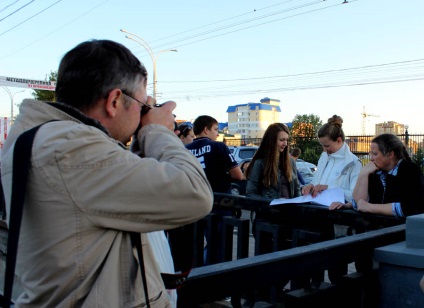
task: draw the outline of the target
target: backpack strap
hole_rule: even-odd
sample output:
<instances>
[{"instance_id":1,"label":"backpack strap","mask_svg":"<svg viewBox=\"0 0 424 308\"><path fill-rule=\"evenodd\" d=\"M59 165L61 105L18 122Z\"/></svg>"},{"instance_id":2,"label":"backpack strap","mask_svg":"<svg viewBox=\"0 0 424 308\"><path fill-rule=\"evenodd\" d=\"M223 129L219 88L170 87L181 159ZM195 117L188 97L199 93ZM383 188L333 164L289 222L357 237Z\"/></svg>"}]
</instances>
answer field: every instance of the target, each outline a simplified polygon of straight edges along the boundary
<instances>
[{"instance_id":1,"label":"backpack strap","mask_svg":"<svg viewBox=\"0 0 424 308\"><path fill-rule=\"evenodd\" d=\"M11 300L13 287L17 253L23 209L27 183L28 174L31 167L31 159L33 142L36 134L41 126L52 121L49 121L22 133L16 140L14 149L13 158L12 192L8 234L7 252L4 285L4 294L0 298L0 307L9 307L12 305ZM138 253L139 264L142 276L146 301L146 307L150 308L150 303L147 288L147 282L144 265L140 234L131 233L131 241L136 248Z\"/></svg>"},{"instance_id":2,"label":"backpack strap","mask_svg":"<svg viewBox=\"0 0 424 308\"><path fill-rule=\"evenodd\" d=\"M19 234L21 229L22 215L24 204L28 175L31 165L32 146L34 142L35 135L41 126L52 121L49 121L28 130L20 135L16 141L13 153L12 197L10 209L9 227L7 244L6 271L4 278L4 290L3 295L0 299L0 307L10 307L13 303L11 302L16 263L16 258L18 250ZM147 280L144 266L143 253L140 234L135 233L131 233L131 242L137 249L138 257L143 283L146 300L146 307L150 308L150 302L147 287Z\"/></svg>"},{"instance_id":3,"label":"backpack strap","mask_svg":"<svg viewBox=\"0 0 424 308\"><path fill-rule=\"evenodd\" d=\"M10 307L12 294L16 261L21 222L29 169L31 168L31 164L30 160L32 153L32 147L35 135L40 127L46 123L44 123L21 134L16 140L14 149L13 158L12 192L10 212L7 250L5 276L4 287L4 292L1 305L4 307Z\"/></svg>"}]
</instances>

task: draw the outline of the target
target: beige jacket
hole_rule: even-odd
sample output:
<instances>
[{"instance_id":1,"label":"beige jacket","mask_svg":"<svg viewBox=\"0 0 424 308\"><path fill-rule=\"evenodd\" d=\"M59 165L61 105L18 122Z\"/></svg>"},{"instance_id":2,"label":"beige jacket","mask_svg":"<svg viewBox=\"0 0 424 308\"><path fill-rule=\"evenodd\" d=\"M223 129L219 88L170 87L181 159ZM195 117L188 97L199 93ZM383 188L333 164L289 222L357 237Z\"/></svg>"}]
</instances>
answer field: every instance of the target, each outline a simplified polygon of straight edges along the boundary
<instances>
[{"instance_id":1,"label":"beige jacket","mask_svg":"<svg viewBox=\"0 0 424 308\"><path fill-rule=\"evenodd\" d=\"M110 137L97 121L85 117L74 110L70 111L61 104L52 105L34 100L25 100L20 107L20 114L13 125L2 152L2 180L9 214L10 208L13 146L16 139L21 133L37 125L54 119L59 120L43 125L35 137L22 223L18 253L16 273L20 276L24 290L17 301L16 307L144 307L145 301L139 267L127 231L142 233L173 228L196 221L209 213L212 207L213 194L202 168L197 160L183 145L174 133L159 125L149 125L141 129L138 135L140 150L149 158L141 158L127 150L115 140ZM146 236L143 236L143 248L149 295L152 307L169 307L169 302Z\"/></svg>"}]
</instances>

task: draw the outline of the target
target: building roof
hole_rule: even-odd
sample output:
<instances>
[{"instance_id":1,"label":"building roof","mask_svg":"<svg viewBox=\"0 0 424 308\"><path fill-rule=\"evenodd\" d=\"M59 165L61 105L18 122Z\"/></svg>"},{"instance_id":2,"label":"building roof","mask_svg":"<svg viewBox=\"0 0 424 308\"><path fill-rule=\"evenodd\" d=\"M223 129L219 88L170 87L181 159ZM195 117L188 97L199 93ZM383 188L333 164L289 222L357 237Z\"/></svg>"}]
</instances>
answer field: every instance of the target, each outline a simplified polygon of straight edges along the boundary
<instances>
[{"instance_id":1,"label":"building roof","mask_svg":"<svg viewBox=\"0 0 424 308\"><path fill-rule=\"evenodd\" d=\"M242 104L231 106L229 106L226 112L228 113L236 111L238 107L243 107L248 106L249 108L249 110L255 110L259 105L259 110L267 110L272 111L274 107L277 112L281 112L281 108L279 106L267 104L259 103L245 103L247 104Z\"/></svg>"}]
</instances>

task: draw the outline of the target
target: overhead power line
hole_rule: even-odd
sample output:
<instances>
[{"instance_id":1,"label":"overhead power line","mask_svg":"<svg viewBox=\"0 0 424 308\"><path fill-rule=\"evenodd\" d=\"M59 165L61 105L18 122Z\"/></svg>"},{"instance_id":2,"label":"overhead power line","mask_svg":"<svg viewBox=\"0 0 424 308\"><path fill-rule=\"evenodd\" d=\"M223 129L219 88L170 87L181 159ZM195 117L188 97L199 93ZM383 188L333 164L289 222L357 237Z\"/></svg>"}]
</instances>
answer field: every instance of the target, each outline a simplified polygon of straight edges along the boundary
<instances>
[{"instance_id":1,"label":"overhead power line","mask_svg":"<svg viewBox=\"0 0 424 308\"><path fill-rule=\"evenodd\" d=\"M0 22L16 13L30 4L36 0L33 0L28 3L24 5L18 9L14 11L6 16L4 18L0 19ZM15 3L18 1L13 2Z\"/></svg>"},{"instance_id":2,"label":"overhead power line","mask_svg":"<svg viewBox=\"0 0 424 308\"><path fill-rule=\"evenodd\" d=\"M182 39L176 40L175 44L176 43L194 39L198 37L203 36L234 27L245 23L252 22L265 18L304 7L321 3L328 3L328 0L320 0L300 5L296 7L289 8L257 17L257 18L250 19L231 25L229 25L198 34L194 34L191 36ZM306 12L292 16L267 22L261 24L253 25L244 28L231 31L217 35L211 36L187 43L179 46L184 46L192 44L217 37L259 26L263 25L267 23L274 22L285 19L313 12L311 10L310 12ZM10 56L40 41L46 37L64 27L64 25L39 39L19 49L8 55L1 58L1 60ZM14 29L20 25L28 21L46 10L52 6L62 1L60 0L38 13L34 15L15 26L7 30L0 34L0 36ZM256 12L292 2L297 0L289 0L277 4L262 8L256 9L254 10L255 14ZM246 15L249 13L246 13L208 24L211 25L219 23ZM194 30L207 27L209 25L205 25L194 29L185 31L180 33L190 32ZM156 49L166 44L168 45L171 43L165 43L151 49ZM339 0L337 0L339 6L341 4ZM175 34L169 37L175 38ZM71 23L77 19L77 18L67 24ZM140 48L138 46L132 49ZM354 0L350 2L358 1L359 0ZM166 38L156 40L159 41Z\"/></svg>"},{"instance_id":3,"label":"overhead power line","mask_svg":"<svg viewBox=\"0 0 424 308\"><path fill-rule=\"evenodd\" d=\"M1 37L3 35L14 29L30 20L40 14L52 7L58 3L62 1L63 0L58 0L58 1L54 3L46 8L37 13L26 19L20 23L5 31L1 33L0 34Z\"/></svg>"},{"instance_id":4,"label":"overhead power line","mask_svg":"<svg viewBox=\"0 0 424 308\"><path fill-rule=\"evenodd\" d=\"M16 50L10 54L0 58L0 60L2 60L10 56L11 56L20 51L31 46L47 37L55 33L64 28L70 24L83 17L104 4L110 0L106 0L97 5L80 15L58 28L53 31L52 31L40 38Z\"/></svg>"},{"instance_id":5,"label":"overhead power line","mask_svg":"<svg viewBox=\"0 0 424 308\"><path fill-rule=\"evenodd\" d=\"M256 27L262 26L266 24L272 23L299 16L323 10L332 8L344 4L337 0L338 4L329 5L316 9L287 16L269 21L258 23L242 28L237 29L214 35L209 36L193 41L178 45L174 45L176 44L191 40L211 34L233 28L244 24L257 22L259 20L277 15L304 8L314 5L322 4L323 2L328 3L328 1L319 0L315 1L282 10L242 21L228 25L223 26L203 32L191 35L191 36L175 39L175 35L170 37L175 40L158 45L152 47L153 50L167 47L172 46L174 48L178 48L222 36L245 30ZM354 0L350 2L355 2L359 0ZM143 51L139 53L146 53ZM135 48L139 48L138 46Z\"/></svg>"},{"instance_id":6,"label":"overhead power line","mask_svg":"<svg viewBox=\"0 0 424 308\"><path fill-rule=\"evenodd\" d=\"M0 9L0 13L4 11L8 8L12 6L18 2L20 1L18 0L16 0L16 1L8 5L3 8Z\"/></svg>"},{"instance_id":7,"label":"overhead power line","mask_svg":"<svg viewBox=\"0 0 424 308\"><path fill-rule=\"evenodd\" d=\"M393 62L373 65L369 65L357 67L350 68L336 69L321 71L315 72L311 72L295 74L283 75L271 76L255 77L243 78L229 79L207 80L200 80L178 81L161 81L161 83L200 83L221 82L236 81L255 80L266 79L281 78L298 76L313 75L325 73L338 72L348 71L369 68L374 68L404 64L412 64L416 65L416 63L424 61L424 58L420 59L417 59L402 61Z\"/></svg>"},{"instance_id":8,"label":"overhead power line","mask_svg":"<svg viewBox=\"0 0 424 308\"><path fill-rule=\"evenodd\" d=\"M322 3L322 0L318 0L308 3L304 4L278 11L265 14L261 16L255 16L255 17L225 25L199 33L190 36L177 39L170 42L167 42L161 45L155 46L151 49L156 49L161 48L165 46L199 37L216 32L236 27L245 24L254 22L277 15L285 13L310 6ZM176 36L170 36L173 40ZM246 28L253 27L251 26ZM263 24L258 24L261 25ZM241 29L242 30L245 28Z\"/></svg>"},{"instance_id":9,"label":"overhead power line","mask_svg":"<svg viewBox=\"0 0 424 308\"><path fill-rule=\"evenodd\" d=\"M165 92L166 97L176 99L207 99L228 96L235 96L262 93L272 93L290 91L333 88L352 86L357 86L418 81L424 80L424 59L417 59L413 60L395 62L342 69L330 70L318 72L310 72L278 76L245 78L241 79L213 80L196 82L200 85L208 83L209 87L195 87L196 83L189 81L182 81L174 82L179 84L188 83L191 85L186 89L180 87L176 92L172 90ZM170 81L161 83L173 83ZM162 88L166 91L166 87Z\"/></svg>"},{"instance_id":10,"label":"overhead power line","mask_svg":"<svg viewBox=\"0 0 424 308\"><path fill-rule=\"evenodd\" d=\"M289 2L298 1L296 0L289 0L281 3L276 4L265 7L244 13L231 17L221 20L204 25L181 32L166 36L166 37L161 38L154 40L151 42L152 44L156 42L170 38L173 38L179 35L190 32L194 31L214 25L227 21L231 20L247 15L253 14L260 11L268 9L272 7L279 6L285 4Z\"/></svg>"}]
</instances>

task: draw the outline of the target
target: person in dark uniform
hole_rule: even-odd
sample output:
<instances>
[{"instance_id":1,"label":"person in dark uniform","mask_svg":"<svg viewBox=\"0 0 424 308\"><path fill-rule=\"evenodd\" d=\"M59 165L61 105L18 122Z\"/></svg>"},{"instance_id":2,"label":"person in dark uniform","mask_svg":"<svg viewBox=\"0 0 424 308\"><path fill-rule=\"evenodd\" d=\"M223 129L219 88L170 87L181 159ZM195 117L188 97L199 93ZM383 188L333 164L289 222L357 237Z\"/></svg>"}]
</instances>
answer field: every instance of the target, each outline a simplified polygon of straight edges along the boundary
<instances>
[{"instance_id":1,"label":"person in dark uniform","mask_svg":"<svg viewBox=\"0 0 424 308\"><path fill-rule=\"evenodd\" d=\"M231 180L241 180L243 175L235 159L226 145L222 142L216 141L218 135L218 124L217 120L210 116L206 115L200 115L193 123L193 130L196 137L192 143L186 145L186 147L200 162L204 170L213 192L226 193L230 193L231 185ZM204 264L209 264L214 263L220 259L221 253L219 250L209 252L206 245L205 250ZM222 218L224 216L238 216L232 211L225 211L215 209L211 212L218 215ZM222 224L218 224L218 237L221 234ZM206 238L209 238L210 235L206 232Z\"/></svg>"},{"instance_id":2,"label":"person in dark uniform","mask_svg":"<svg viewBox=\"0 0 424 308\"><path fill-rule=\"evenodd\" d=\"M186 148L191 151L192 154L196 156L204 169L205 173L214 192L230 193L231 183L232 180L242 180L242 172L233 156L227 146L222 142L217 142L216 140L219 135L218 132L218 121L211 116L203 115L197 118L193 124L193 130L196 137L191 144L186 145Z\"/></svg>"}]
</instances>

